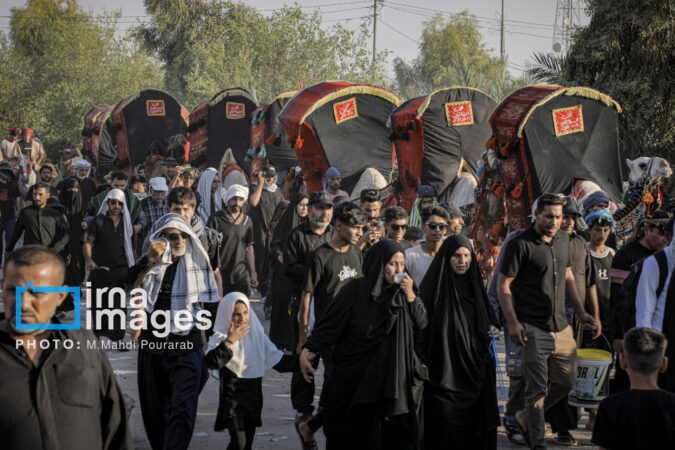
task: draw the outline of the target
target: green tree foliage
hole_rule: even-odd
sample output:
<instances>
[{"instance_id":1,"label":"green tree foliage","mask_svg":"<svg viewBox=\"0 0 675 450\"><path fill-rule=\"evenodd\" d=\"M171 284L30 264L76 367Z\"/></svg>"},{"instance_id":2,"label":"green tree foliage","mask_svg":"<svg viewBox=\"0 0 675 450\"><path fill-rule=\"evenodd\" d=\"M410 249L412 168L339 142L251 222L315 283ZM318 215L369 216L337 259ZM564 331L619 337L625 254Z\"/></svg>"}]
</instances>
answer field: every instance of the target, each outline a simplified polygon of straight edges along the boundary
<instances>
[{"instance_id":1,"label":"green tree foliage","mask_svg":"<svg viewBox=\"0 0 675 450\"><path fill-rule=\"evenodd\" d=\"M646 0L640 1L618 0L589 0L587 10L591 18L590 24L577 32L563 68L564 79L570 84L592 87L613 97L622 107L624 112L621 116L624 134L623 144L627 156L656 155L675 161L675 103L674 91L675 75L675 2L671 0Z\"/></svg>"},{"instance_id":2,"label":"green tree foliage","mask_svg":"<svg viewBox=\"0 0 675 450\"><path fill-rule=\"evenodd\" d=\"M0 127L6 130L8 126L29 126L35 130L52 158L57 158L56 152L70 143L80 143L84 114L94 106L100 104L114 104L125 96L144 88L160 87L162 81L160 64L130 38L118 36L115 31L119 13L96 19L81 9L76 1L42 0L30 0L24 8L12 8L10 39L3 35L0 41L0 59L3 69L0 74Z\"/></svg>"},{"instance_id":3,"label":"green tree foliage","mask_svg":"<svg viewBox=\"0 0 675 450\"><path fill-rule=\"evenodd\" d=\"M496 100L500 101L514 90L529 83L527 78L513 79L506 70L506 61L490 56L490 50L485 43L475 20L466 11L447 19L439 14L424 23L420 41L418 57L410 64L396 57L394 63L397 88L400 95L409 98L428 94L438 89L453 86L467 86L482 90Z\"/></svg>"},{"instance_id":4,"label":"green tree foliage","mask_svg":"<svg viewBox=\"0 0 675 450\"><path fill-rule=\"evenodd\" d=\"M319 13L307 14L297 4L292 7L285 6L269 16L263 16L255 9L236 2L218 2L207 0L145 0L146 9L153 17L149 25L144 26L139 32L148 48L156 53L165 64L166 70L165 78L168 89L184 103L192 107L225 88L242 87L255 92L261 101L267 101L284 91L297 89L300 80L304 86L331 79L345 79L356 82L384 83L385 79L383 68L385 53L379 53L374 70L371 61L367 24L354 31L338 25L328 28L322 27Z\"/></svg>"}]
</instances>

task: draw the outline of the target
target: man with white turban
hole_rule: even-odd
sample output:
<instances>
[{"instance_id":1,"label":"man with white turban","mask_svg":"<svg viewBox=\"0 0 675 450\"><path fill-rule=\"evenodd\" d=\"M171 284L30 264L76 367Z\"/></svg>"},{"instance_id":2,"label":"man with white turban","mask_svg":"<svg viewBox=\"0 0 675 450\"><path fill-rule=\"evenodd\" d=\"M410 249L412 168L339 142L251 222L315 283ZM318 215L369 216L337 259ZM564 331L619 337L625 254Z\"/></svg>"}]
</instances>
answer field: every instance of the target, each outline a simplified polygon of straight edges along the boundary
<instances>
[{"instance_id":1,"label":"man with white turban","mask_svg":"<svg viewBox=\"0 0 675 450\"><path fill-rule=\"evenodd\" d=\"M138 308L143 311L141 329L133 329L131 339L139 342L138 361L138 389L143 422L152 449L174 448L187 449L194 431L200 391L208 378L208 372L203 361L203 347L202 330L215 321L215 314L211 317L201 309L200 303L217 305L219 299L214 276L208 256L199 239L185 219L177 214L168 214L159 219L151 235L147 252L126 275L124 282L126 288L141 287L147 294L147 303Z\"/></svg>"},{"instance_id":2,"label":"man with white turban","mask_svg":"<svg viewBox=\"0 0 675 450\"><path fill-rule=\"evenodd\" d=\"M131 241L133 230L124 192L118 189L111 189L106 196L100 208L96 217L92 220L82 238L85 267L90 273L89 280L91 284L91 298L96 299L100 289L115 287L130 267L135 264ZM105 336L114 341L120 341L124 337L126 310L122 307L120 296L105 293L100 296L103 300L102 309L97 307L96 301L92 302L93 333L99 337ZM102 312L101 321L96 318L97 312ZM112 314L119 315L119 311L123 312L120 318Z\"/></svg>"},{"instance_id":3,"label":"man with white turban","mask_svg":"<svg viewBox=\"0 0 675 450\"><path fill-rule=\"evenodd\" d=\"M211 215L222 210L223 206L222 192L221 189L220 178L216 169L212 168L209 168L204 171L200 177L198 185L197 192L201 201L198 207L198 211L202 219L203 223L207 223Z\"/></svg>"},{"instance_id":4,"label":"man with white turban","mask_svg":"<svg viewBox=\"0 0 675 450\"><path fill-rule=\"evenodd\" d=\"M243 211L244 204L248 198L249 192L247 187L235 184L228 188L225 195L225 208L212 214L206 226L223 234L223 240L220 253L220 270L223 288L223 295L233 292L241 292L248 296L252 288L257 286L253 248L254 239L252 223L250 219ZM213 314L217 312L217 305L214 305Z\"/></svg>"},{"instance_id":5,"label":"man with white turban","mask_svg":"<svg viewBox=\"0 0 675 450\"><path fill-rule=\"evenodd\" d=\"M80 190L82 197L82 205L87 205L91 197L96 194L97 188L96 183L90 178L91 170L91 163L83 158L77 158L73 160L73 165L75 169L75 177L80 181Z\"/></svg>"}]
</instances>

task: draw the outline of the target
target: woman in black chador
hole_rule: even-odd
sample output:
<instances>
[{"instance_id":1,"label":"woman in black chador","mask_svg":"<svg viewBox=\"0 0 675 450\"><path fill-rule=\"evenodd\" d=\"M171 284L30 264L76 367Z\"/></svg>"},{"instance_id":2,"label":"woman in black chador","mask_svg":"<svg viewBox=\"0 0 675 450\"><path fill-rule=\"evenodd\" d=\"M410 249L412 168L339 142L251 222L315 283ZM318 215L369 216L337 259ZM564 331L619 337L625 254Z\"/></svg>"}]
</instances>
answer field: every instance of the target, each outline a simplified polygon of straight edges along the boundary
<instances>
[{"instance_id":1,"label":"woman in black chador","mask_svg":"<svg viewBox=\"0 0 675 450\"><path fill-rule=\"evenodd\" d=\"M413 335L427 325L427 314L421 301L414 291L412 278L404 274L404 250L398 243L384 239L371 247L365 257L363 268L364 276L350 282L335 296L322 319L318 321L301 354L301 368L307 380L314 373L309 362L314 354L334 345L333 373L324 386L326 401L324 420L327 449L418 449L420 440L417 415L426 372L416 355Z\"/></svg>"},{"instance_id":2,"label":"woman in black chador","mask_svg":"<svg viewBox=\"0 0 675 450\"><path fill-rule=\"evenodd\" d=\"M497 430L499 419L495 378L495 361L491 357L489 349L491 331L498 333L492 311L488 303L476 257L469 239L460 234L446 239L441 249L434 259L420 287L420 294L430 318L421 347L423 354L422 358L428 368L429 378L424 390L424 444L427 449L496 449Z\"/></svg>"}]
</instances>

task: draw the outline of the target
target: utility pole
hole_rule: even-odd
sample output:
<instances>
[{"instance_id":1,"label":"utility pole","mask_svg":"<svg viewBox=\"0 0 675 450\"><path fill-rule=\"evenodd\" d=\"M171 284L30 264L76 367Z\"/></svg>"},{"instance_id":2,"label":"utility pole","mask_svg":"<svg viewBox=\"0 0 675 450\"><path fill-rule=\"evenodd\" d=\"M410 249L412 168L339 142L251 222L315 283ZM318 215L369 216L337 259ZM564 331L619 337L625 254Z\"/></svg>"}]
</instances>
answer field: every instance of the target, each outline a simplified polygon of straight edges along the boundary
<instances>
[{"instance_id":1,"label":"utility pole","mask_svg":"<svg viewBox=\"0 0 675 450\"><path fill-rule=\"evenodd\" d=\"M375 65L376 53L376 49L377 27L377 4L378 0L372 0L374 1L373 24L373 36L372 63L373 69Z\"/></svg>"},{"instance_id":2,"label":"utility pole","mask_svg":"<svg viewBox=\"0 0 675 450\"><path fill-rule=\"evenodd\" d=\"M501 3L501 30L500 49L500 53L502 61L505 59L505 40L504 19L504 0L502 0Z\"/></svg>"}]
</instances>

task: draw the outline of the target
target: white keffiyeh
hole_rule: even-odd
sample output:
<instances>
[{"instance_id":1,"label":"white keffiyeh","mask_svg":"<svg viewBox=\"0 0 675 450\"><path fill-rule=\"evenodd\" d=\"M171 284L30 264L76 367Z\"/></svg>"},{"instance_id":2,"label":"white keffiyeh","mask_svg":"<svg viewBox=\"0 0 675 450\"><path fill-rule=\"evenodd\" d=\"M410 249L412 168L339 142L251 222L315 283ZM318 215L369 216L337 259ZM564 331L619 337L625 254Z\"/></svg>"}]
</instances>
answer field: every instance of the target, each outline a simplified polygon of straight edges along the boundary
<instances>
[{"instance_id":1,"label":"white keffiyeh","mask_svg":"<svg viewBox=\"0 0 675 450\"><path fill-rule=\"evenodd\" d=\"M124 191L117 189L111 189L107 194L101 205L98 214L106 215L109 209L108 200L111 199L115 199L123 203L122 211L124 231L124 244L127 261L130 267L134 265L135 261L132 248L131 239L133 232L133 228L131 223L129 211L127 206Z\"/></svg>"},{"instance_id":2,"label":"white keffiyeh","mask_svg":"<svg viewBox=\"0 0 675 450\"><path fill-rule=\"evenodd\" d=\"M229 347L233 355L226 367L240 378L258 378L263 376L266 370L270 369L281 360L283 353L273 344L265 333L262 325L251 307L248 299L243 293L233 292L224 297L219 306L214 326L213 334L210 338L208 352L216 348L219 344L227 339L229 328L231 324L235 303L239 301L244 302L249 312L249 331L247 335Z\"/></svg>"},{"instance_id":3,"label":"white keffiyeh","mask_svg":"<svg viewBox=\"0 0 675 450\"><path fill-rule=\"evenodd\" d=\"M176 328L176 315L183 311L188 311L194 324L194 315L198 311L197 302L215 302L219 301L215 278L206 252L202 246L200 241L182 216L171 214L162 217L158 223L159 225L150 237L150 241L162 239L161 234L165 228L174 228L188 234L185 253L179 257L171 293L171 332L175 334L186 335L192 327L191 323L185 329ZM148 297L147 312L153 312L163 278L167 268L172 264L171 249L169 242L162 257L145 273L140 286L147 291ZM185 321L185 317L181 317L181 322Z\"/></svg>"},{"instance_id":4,"label":"white keffiyeh","mask_svg":"<svg viewBox=\"0 0 675 450\"><path fill-rule=\"evenodd\" d=\"M208 222L210 215L222 209L222 189L218 188L215 193L211 193L211 185L214 177L218 175L217 169L209 168L204 171L200 177L197 190L201 198L201 202L199 206L199 214L204 224ZM214 198L214 211L211 211L211 200L213 194Z\"/></svg>"}]
</instances>

